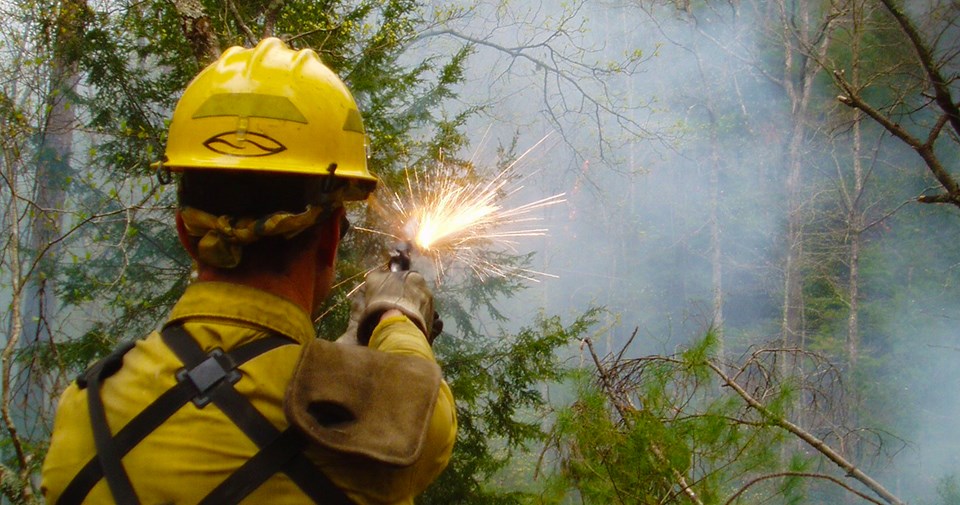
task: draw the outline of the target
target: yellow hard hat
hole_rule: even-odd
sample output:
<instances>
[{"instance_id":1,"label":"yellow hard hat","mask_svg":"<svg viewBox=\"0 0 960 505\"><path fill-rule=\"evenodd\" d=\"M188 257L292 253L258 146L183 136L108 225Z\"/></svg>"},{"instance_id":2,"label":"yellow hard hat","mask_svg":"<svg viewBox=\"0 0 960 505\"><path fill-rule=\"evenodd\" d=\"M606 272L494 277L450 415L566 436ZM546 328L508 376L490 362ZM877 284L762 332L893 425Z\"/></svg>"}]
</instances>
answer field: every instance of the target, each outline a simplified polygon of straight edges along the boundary
<instances>
[{"instance_id":1,"label":"yellow hard hat","mask_svg":"<svg viewBox=\"0 0 960 505\"><path fill-rule=\"evenodd\" d=\"M233 47L224 52L220 58L201 72L186 88L174 111L162 166L173 171L199 168L333 176L348 183L342 196L346 200L363 200L376 188L377 178L368 171L366 163L366 137L361 117L354 98L339 77L323 64L317 54L309 49L294 51L277 38L266 38L253 49Z\"/></svg>"}]
</instances>

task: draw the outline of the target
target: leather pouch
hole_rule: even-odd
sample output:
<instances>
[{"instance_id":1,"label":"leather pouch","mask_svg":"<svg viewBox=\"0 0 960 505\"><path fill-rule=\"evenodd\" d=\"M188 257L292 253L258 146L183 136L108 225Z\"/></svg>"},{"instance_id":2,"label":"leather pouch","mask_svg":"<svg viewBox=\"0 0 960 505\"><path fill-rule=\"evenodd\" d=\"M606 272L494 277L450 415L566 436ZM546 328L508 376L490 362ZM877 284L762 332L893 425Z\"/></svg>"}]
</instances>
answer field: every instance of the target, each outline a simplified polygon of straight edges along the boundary
<instances>
[{"instance_id":1,"label":"leather pouch","mask_svg":"<svg viewBox=\"0 0 960 505\"><path fill-rule=\"evenodd\" d=\"M379 462L402 466L413 464L421 453L437 399L441 378L440 366L423 358L386 353L365 347L315 340L305 345L285 396L284 409L288 421L302 431L309 439L322 447L333 451L370 458Z\"/></svg>"}]
</instances>

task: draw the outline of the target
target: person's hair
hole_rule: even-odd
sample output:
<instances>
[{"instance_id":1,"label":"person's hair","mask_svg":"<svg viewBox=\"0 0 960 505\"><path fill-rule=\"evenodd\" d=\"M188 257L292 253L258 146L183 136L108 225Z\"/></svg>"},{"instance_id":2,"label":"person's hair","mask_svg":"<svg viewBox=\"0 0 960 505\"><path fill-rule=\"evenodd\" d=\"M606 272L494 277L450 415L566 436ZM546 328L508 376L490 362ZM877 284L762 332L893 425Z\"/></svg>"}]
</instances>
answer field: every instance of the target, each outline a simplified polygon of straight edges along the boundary
<instances>
[{"instance_id":1,"label":"person's hair","mask_svg":"<svg viewBox=\"0 0 960 505\"><path fill-rule=\"evenodd\" d=\"M237 218L259 218L278 212L301 213L310 205L332 205L322 200L331 192L336 190L338 182L332 178L307 175L221 170L186 170L180 177L177 194L180 207L192 207L217 216L229 216ZM327 208L328 213L320 218L317 223L289 240L282 237L266 237L243 247L243 256L236 270L251 268L262 268L278 273L284 272L292 258L312 240L322 224L329 220L333 208ZM200 239L192 238L195 244Z\"/></svg>"}]
</instances>

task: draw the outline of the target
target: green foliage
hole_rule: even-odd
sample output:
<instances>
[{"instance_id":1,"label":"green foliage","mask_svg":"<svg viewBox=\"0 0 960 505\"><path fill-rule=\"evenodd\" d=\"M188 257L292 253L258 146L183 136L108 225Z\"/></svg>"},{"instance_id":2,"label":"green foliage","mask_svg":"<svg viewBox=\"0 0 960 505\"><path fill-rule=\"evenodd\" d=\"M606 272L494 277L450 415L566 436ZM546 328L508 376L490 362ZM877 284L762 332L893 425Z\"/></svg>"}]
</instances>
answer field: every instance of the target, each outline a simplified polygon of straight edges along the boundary
<instances>
[{"instance_id":1,"label":"green foliage","mask_svg":"<svg viewBox=\"0 0 960 505\"><path fill-rule=\"evenodd\" d=\"M780 471L803 472L809 466L809 456L796 450L783 431L748 406L738 397L718 389L707 364L717 339L712 331L675 357L655 356L604 362L603 369L589 375L583 372L575 376L576 399L557 412L545 458L548 476L536 503L575 503L575 496L587 503L647 504L688 503L681 481L705 504L723 503L734 494L743 490L748 498L778 496L786 503L806 503L809 496L805 479L796 476L765 480L746 489L740 489L753 477ZM762 381L749 386L761 394L768 412L775 412L791 402L792 390L778 383L766 391ZM752 375L753 364L745 364L740 373L746 378Z\"/></svg>"},{"instance_id":2,"label":"green foliage","mask_svg":"<svg viewBox=\"0 0 960 505\"><path fill-rule=\"evenodd\" d=\"M459 434L450 466L421 499L422 503L449 504L494 504L519 503L523 493L487 485L490 479L507 465L515 454L530 449L530 444L543 440L542 419L548 402L542 393L547 384L560 380L566 372L558 356L565 347L581 338L596 321L598 310L592 308L565 326L558 316L540 316L533 327L527 327L514 334L501 334L495 337L471 338L444 335L434 344L457 403Z\"/></svg>"},{"instance_id":3,"label":"green foliage","mask_svg":"<svg viewBox=\"0 0 960 505\"><path fill-rule=\"evenodd\" d=\"M37 360L40 367L49 370L59 370L71 379L87 368L92 361L108 354L112 351L116 343L110 329L104 321L95 325L78 338L63 343L57 346L38 345L34 347L28 348L21 352L20 361Z\"/></svg>"},{"instance_id":4,"label":"green foliage","mask_svg":"<svg viewBox=\"0 0 960 505\"><path fill-rule=\"evenodd\" d=\"M580 378L577 385L577 398L574 404L558 413L552 436L561 444L559 466L546 484L547 503L557 502L573 489L588 503L659 503L662 496L671 495L672 471L677 463L683 469L689 461L684 455L683 446L675 443L665 444L671 435L658 420L642 411L634 411L625 419L618 421L612 416L606 395L591 383ZM658 450L669 447L665 461L659 461L653 454L651 444L657 444Z\"/></svg>"}]
</instances>

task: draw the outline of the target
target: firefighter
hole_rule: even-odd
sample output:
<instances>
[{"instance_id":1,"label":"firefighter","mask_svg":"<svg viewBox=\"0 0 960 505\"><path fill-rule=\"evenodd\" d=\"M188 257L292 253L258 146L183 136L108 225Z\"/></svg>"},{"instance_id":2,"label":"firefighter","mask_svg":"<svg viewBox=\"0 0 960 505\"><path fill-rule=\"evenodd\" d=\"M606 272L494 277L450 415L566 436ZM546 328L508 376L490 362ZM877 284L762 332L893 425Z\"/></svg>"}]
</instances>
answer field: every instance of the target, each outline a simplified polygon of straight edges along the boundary
<instances>
[{"instance_id":1,"label":"firefighter","mask_svg":"<svg viewBox=\"0 0 960 505\"><path fill-rule=\"evenodd\" d=\"M121 347L88 370L62 394L41 478L46 503L195 504L259 503L408 504L438 476L449 460L456 432L453 399L430 350L435 326L432 294L417 272L373 271L352 310L350 331L335 344L315 338L313 319L331 287L338 244L348 227L342 202L366 199L378 181L366 168L366 137L355 101L342 81L310 50L294 51L273 37L250 49L232 47L190 83L174 111L160 173L179 173L176 225L180 240L196 264L196 279L188 286L160 331Z\"/></svg>"}]
</instances>

